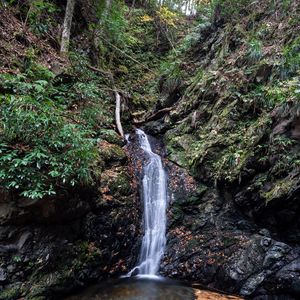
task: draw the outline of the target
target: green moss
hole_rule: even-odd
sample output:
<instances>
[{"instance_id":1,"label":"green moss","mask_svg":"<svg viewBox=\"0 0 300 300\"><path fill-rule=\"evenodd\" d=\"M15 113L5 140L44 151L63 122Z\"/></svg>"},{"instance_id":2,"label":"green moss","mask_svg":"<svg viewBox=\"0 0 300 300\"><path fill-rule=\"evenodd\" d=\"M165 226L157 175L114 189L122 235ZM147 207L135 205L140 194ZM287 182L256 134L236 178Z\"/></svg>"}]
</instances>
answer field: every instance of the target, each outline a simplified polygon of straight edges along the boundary
<instances>
[{"instance_id":1,"label":"green moss","mask_svg":"<svg viewBox=\"0 0 300 300\"><path fill-rule=\"evenodd\" d=\"M110 187L109 188L109 193L115 197L121 197L128 196L131 192L132 191L131 186L131 178L129 177L127 168L123 168L121 167L107 173L104 173L101 179L102 183L101 185Z\"/></svg>"},{"instance_id":2,"label":"green moss","mask_svg":"<svg viewBox=\"0 0 300 300\"><path fill-rule=\"evenodd\" d=\"M118 161L126 160L127 158L126 152L119 145L107 143L106 141L102 141L104 142L100 142L99 146L100 150L100 154L103 160L107 162Z\"/></svg>"},{"instance_id":3,"label":"green moss","mask_svg":"<svg viewBox=\"0 0 300 300\"><path fill-rule=\"evenodd\" d=\"M194 140L193 136L188 134L179 135L178 136L176 131L173 132L169 131L165 136L165 143L167 151L168 158L172 161L180 165L180 166L187 167L188 165L188 154L192 152Z\"/></svg>"},{"instance_id":4,"label":"green moss","mask_svg":"<svg viewBox=\"0 0 300 300\"><path fill-rule=\"evenodd\" d=\"M14 300L19 298L21 294L21 289L18 283L7 288L0 292L0 300Z\"/></svg>"},{"instance_id":5,"label":"green moss","mask_svg":"<svg viewBox=\"0 0 300 300\"><path fill-rule=\"evenodd\" d=\"M35 280L30 282L30 289L26 297L26 299L35 300L41 300L48 299L48 296L52 289L54 288L67 286L73 279L70 275L72 274L71 273L67 271L60 270L55 272L41 275Z\"/></svg>"},{"instance_id":6,"label":"green moss","mask_svg":"<svg viewBox=\"0 0 300 300\"><path fill-rule=\"evenodd\" d=\"M175 224L177 223L181 223L181 221L182 221L184 217L184 213L182 209L179 205L175 204L174 206L173 204L172 211L172 219Z\"/></svg>"},{"instance_id":7,"label":"green moss","mask_svg":"<svg viewBox=\"0 0 300 300\"><path fill-rule=\"evenodd\" d=\"M111 129L101 129L100 132L100 138L108 142L113 144L117 144L119 146L123 146L124 142L120 135L118 135L116 131Z\"/></svg>"},{"instance_id":8,"label":"green moss","mask_svg":"<svg viewBox=\"0 0 300 300\"><path fill-rule=\"evenodd\" d=\"M288 195L293 189L297 181L296 179L292 179L288 177L280 180L277 180L273 185L270 191L261 194L265 200L267 204L272 201L276 199L279 199L283 197L287 197Z\"/></svg>"},{"instance_id":9,"label":"green moss","mask_svg":"<svg viewBox=\"0 0 300 300\"><path fill-rule=\"evenodd\" d=\"M102 254L101 250L94 245L94 243L90 243L86 241L78 241L76 244L76 257L77 258L72 261L72 267L74 268L74 272L80 270L90 264L94 264L96 262L101 258Z\"/></svg>"},{"instance_id":10,"label":"green moss","mask_svg":"<svg viewBox=\"0 0 300 300\"><path fill-rule=\"evenodd\" d=\"M224 151L220 159L216 161L213 165L214 172L214 176L215 180L224 179L228 180L230 182L237 180L244 166L247 161L251 156L253 154L251 150L243 149L238 149L238 147L232 146Z\"/></svg>"}]
</instances>

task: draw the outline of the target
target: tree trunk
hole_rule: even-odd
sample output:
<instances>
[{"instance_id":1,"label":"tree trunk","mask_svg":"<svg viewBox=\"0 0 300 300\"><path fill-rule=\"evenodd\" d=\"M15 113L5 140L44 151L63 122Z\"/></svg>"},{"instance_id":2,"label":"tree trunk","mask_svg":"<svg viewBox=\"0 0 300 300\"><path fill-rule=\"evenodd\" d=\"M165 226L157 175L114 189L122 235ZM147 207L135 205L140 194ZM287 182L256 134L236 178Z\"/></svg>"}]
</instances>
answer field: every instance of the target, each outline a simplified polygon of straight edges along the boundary
<instances>
[{"instance_id":1,"label":"tree trunk","mask_svg":"<svg viewBox=\"0 0 300 300\"><path fill-rule=\"evenodd\" d=\"M100 52L99 48L102 31L103 22L108 15L110 11L112 4L112 0L105 0L105 6L101 16L100 17L96 26L95 31L94 29L93 40L94 55L95 57L94 58L98 66L99 64L99 60Z\"/></svg>"},{"instance_id":2,"label":"tree trunk","mask_svg":"<svg viewBox=\"0 0 300 300\"><path fill-rule=\"evenodd\" d=\"M64 21L62 34L61 45L61 51L60 49L61 54L64 54L68 52L69 45L70 39L70 34L72 22L73 14L76 0L68 0L67 3Z\"/></svg>"}]
</instances>

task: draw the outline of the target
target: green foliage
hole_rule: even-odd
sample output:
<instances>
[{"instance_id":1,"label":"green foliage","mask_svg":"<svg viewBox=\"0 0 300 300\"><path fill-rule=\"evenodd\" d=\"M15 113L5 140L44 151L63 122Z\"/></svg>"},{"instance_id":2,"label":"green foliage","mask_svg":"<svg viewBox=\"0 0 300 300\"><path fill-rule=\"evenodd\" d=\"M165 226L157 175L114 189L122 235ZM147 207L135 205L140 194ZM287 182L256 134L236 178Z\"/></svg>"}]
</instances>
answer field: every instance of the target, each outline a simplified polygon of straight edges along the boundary
<instances>
[{"instance_id":1,"label":"green foliage","mask_svg":"<svg viewBox=\"0 0 300 300\"><path fill-rule=\"evenodd\" d=\"M1 75L0 93L0 135L1 139L0 148L0 175L1 185L9 189L14 189L24 197L38 199L55 194L58 188L73 186L77 184L89 184L93 181L92 166L97 160L95 133L80 120L74 123L71 116L66 109L69 103L63 90L53 84L53 73L39 67L40 71L38 79L30 76L32 71L22 75ZM86 98L94 96L91 92L87 91Z\"/></svg>"},{"instance_id":2,"label":"green foliage","mask_svg":"<svg viewBox=\"0 0 300 300\"><path fill-rule=\"evenodd\" d=\"M159 18L160 22L161 22L167 26L171 26L176 27L175 22L176 24L177 15L176 13L172 11L166 6L160 6L156 13L158 18Z\"/></svg>"},{"instance_id":3,"label":"green foliage","mask_svg":"<svg viewBox=\"0 0 300 300\"><path fill-rule=\"evenodd\" d=\"M215 7L214 6L213 1L209 0L202 0L204 1L199 1L197 4L196 10L197 12L197 18L200 23L205 23L211 21L212 19Z\"/></svg>"},{"instance_id":4,"label":"green foliage","mask_svg":"<svg viewBox=\"0 0 300 300\"><path fill-rule=\"evenodd\" d=\"M19 1L15 0L1 0L0 3L0 7L3 6L13 5L17 3Z\"/></svg>"},{"instance_id":5,"label":"green foliage","mask_svg":"<svg viewBox=\"0 0 300 300\"><path fill-rule=\"evenodd\" d=\"M49 29L50 26L54 24L54 20L52 20L52 14L57 11L57 7L53 3L52 1L44 0L31 0L29 4L29 8L27 14L28 21L32 31L36 33L40 33L41 34L46 33Z\"/></svg>"},{"instance_id":6,"label":"green foliage","mask_svg":"<svg viewBox=\"0 0 300 300\"><path fill-rule=\"evenodd\" d=\"M201 37L201 31L205 28L211 24L208 22L203 22L205 23L200 22L197 26L193 27L189 34L186 35L180 42L175 49L170 50L167 57L161 61L160 68L160 73L169 78L180 79L184 78L184 73L181 64L184 59L187 52L195 46Z\"/></svg>"},{"instance_id":7,"label":"green foliage","mask_svg":"<svg viewBox=\"0 0 300 300\"><path fill-rule=\"evenodd\" d=\"M217 8L219 9L220 16L227 21L238 21L239 18L242 13L248 12L247 10L249 5L253 1L249 0L211 0L211 4L214 10Z\"/></svg>"},{"instance_id":8,"label":"green foliage","mask_svg":"<svg viewBox=\"0 0 300 300\"><path fill-rule=\"evenodd\" d=\"M292 0L282 0L282 7L285 12L287 12L290 7Z\"/></svg>"},{"instance_id":9,"label":"green foliage","mask_svg":"<svg viewBox=\"0 0 300 300\"><path fill-rule=\"evenodd\" d=\"M262 56L262 43L261 41L256 39L251 39L248 45L248 52L247 50L248 57L250 61L251 62L255 62L260 60Z\"/></svg>"},{"instance_id":10,"label":"green foliage","mask_svg":"<svg viewBox=\"0 0 300 300\"><path fill-rule=\"evenodd\" d=\"M283 79L286 79L297 74L300 68L300 37L298 37L284 47L282 53L282 59L280 69L280 74Z\"/></svg>"},{"instance_id":11,"label":"green foliage","mask_svg":"<svg viewBox=\"0 0 300 300\"><path fill-rule=\"evenodd\" d=\"M127 7L122 0L117 1L112 1L111 8L106 8L104 4L100 3L97 13L98 20L101 20L96 24L91 25L99 32L97 33L100 37L98 46L99 53L102 57L101 61L104 62L104 61L109 62L105 66L103 62L103 67L111 67L111 64L122 55L122 51L127 51L133 46L139 44L139 42L128 30L128 21L125 17L128 8Z\"/></svg>"},{"instance_id":12,"label":"green foliage","mask_svg":"<svg viewBox=\"0 0 300 300\"><path fill-rule=\"evenodd\" d=\"M281 179L274 182L270 191L262 193L262 197L265 198L267 204L271 201L278 198L285 197L292 191L294 187L297 183L297 179L296 181L295 178L286 177L288 178Z\"/></svg>"},{"instance_id":13,"label":"green foliage","mask_svg":"<svg viewBox=\"0 0 300 300\"><path fill-rule=\"evenodd\" d=\"M104 16L103 25L105 29L104 29L106 36L110 41L112 43L116 45L121 48L124 48L136 42L131 38L129 34L128 36L126 31L128 24L125 18L125 12L126 8L123 1L117 0L119 1L112 1L112 6L109 13Z\"/></svg>"}]
</instances>

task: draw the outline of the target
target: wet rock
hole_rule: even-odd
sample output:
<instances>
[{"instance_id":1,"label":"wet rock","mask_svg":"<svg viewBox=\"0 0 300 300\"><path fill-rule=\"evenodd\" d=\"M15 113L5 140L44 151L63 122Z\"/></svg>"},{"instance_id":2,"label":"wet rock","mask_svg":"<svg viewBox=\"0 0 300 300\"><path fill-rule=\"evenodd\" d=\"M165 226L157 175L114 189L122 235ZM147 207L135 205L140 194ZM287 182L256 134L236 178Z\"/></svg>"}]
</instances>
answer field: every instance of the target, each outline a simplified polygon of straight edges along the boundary
<instances>
[{"instance_id":1,"label":"wet rock","mask_svg":"<svg viewBox=\"0 0 300 300\"><path fill-rule=\"evenodd\" d=\"M261 228L263 229L259 230L259 234L261 234L262 235L270 238L271 236L271 234L269 230L265 228Z\"/></svg>"},{"instance_id":2,"label":"wet rock","mask_svg":"<svg viewBox=\"0 0 300 300\"><path fill-rule=\"evenodd\" d=\"M188 177L180 177L181 172L174 167L170 167L170 178L171 188L175 193L170 205L168 239L166 251L162 266L162 272L167 276L195 281L206 285L233 293L238 293L247 297L259 294L276 294L285 292L284 285L288 285L296 294L298 285L298 276L286 276L291 273L292 263L300 254L290 246L273 238L270 230L264 227L260 228L253 220L239 211L238 206L234 205L233 197L226 190L221 193L218 189L206 186L203 190L201 182L191 180L181 180ZM172 181L172 176L176 176L177 180L173 188ZM295 275L299 271L296 261L294 265Z\"/></svg>"},{"instance_id":3,"label":"wet rock","mask_svg":"<svg viewBox=\"0 0 300 300\"><path fill-rule=\"evenodd\" d=\"M163 134L167 130L169 129L169 125L166 123L162 119L160 120L148 122L143 127L145 131L146 132L152 135L156 135Z\"/></svg>"},{"instance_id":4,"label":"wet rock","mask_svg":"<svg viewBox=\"0 0 300 300\"><path fill-rule=\"evenodd\" d=\"M288 293L294 295L298 297L300 296L300 288L299 290L300 284L300 261L298 257L297 259L287 264L277 272L270 278L270 282L276 284L277 290Z\"/></svg>"},{"instance_id":5,"label":"wet rock","mask_svg":"<svg viewBox=\"0 0 300 300\"><path fill-rule=\"evenodd\" d=\"M267 237L266 237L262 239L261 242L261 246L265 247L266 248L267 248L271 245L272 241L272 239Z\"/></svg>"},{"instance_id":6,"label":"wet rock","mask_svg":"<svg viewBox=\"0 0 300 300\"><path fill-rule=\"evenodd\" d=\"M2 268L0 268L0 283L4 283L7 279L7 275L4 269Z\"/></svg>"},{"instance_id":7,"label":"wet rock","mask_svg":"<svg viewBox=\"0 0 300 300\"><path fill-rule=\"evenodd\" d=\"M270 267L272 265L277 261L279 260L287 254L291 249L288 245L284 244L285 243L276 242L267 252L263 262L263 266L266 268Z\"/></svg>"},{"instance_id":8,"label":"wet rock","mask_svg":"<svg viewBox=\"0 0 300 300\"><path fill-rule=\"evenodd\" d=\"M244 296L248 296L254 293L259 286L265 279L267 275L267 273L268 272L264 271L260 273L250 277L243 286L240 292L240 294Z\"/></svg>"}]
</instances>

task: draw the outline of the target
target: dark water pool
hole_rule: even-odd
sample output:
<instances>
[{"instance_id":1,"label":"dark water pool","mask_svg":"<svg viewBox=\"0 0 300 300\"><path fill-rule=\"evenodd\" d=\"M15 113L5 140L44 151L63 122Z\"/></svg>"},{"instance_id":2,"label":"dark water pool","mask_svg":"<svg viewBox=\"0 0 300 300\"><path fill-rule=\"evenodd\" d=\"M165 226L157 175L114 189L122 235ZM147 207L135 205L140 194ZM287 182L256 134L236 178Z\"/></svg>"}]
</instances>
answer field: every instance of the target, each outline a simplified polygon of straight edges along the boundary
<instances>
[{"instance_id":1,"label":"dark water pool","mask_svg":"<svg viewBox=\"0 0 300 300\"><path fill-rule=\"evenodd\" d=\"M172 280L156 277L150 278L135 277L131 278L123 278L116 280L108 281L89 288L77 295L67 298L69 300L86 300L90 299L113 300L159 300L163 299L174 300L191 300L195 299L194 289Z\"/></svg>"},{"instance_id":2,"label":"dark water pool","mask_svg":"<svg viewBox=\"0 0 300 300\"><path fill-rule=\"evenodd\" d=\"M76 295L66 298L66 300L88 300L92 299L97 300L163 300L218 300L241 299L232 296L228 296L202 290L195 289L180 282L164 278L152 276L154 277L138 277L124 278L108 281L91 287Z\"/></svg>"}]
</instances>

